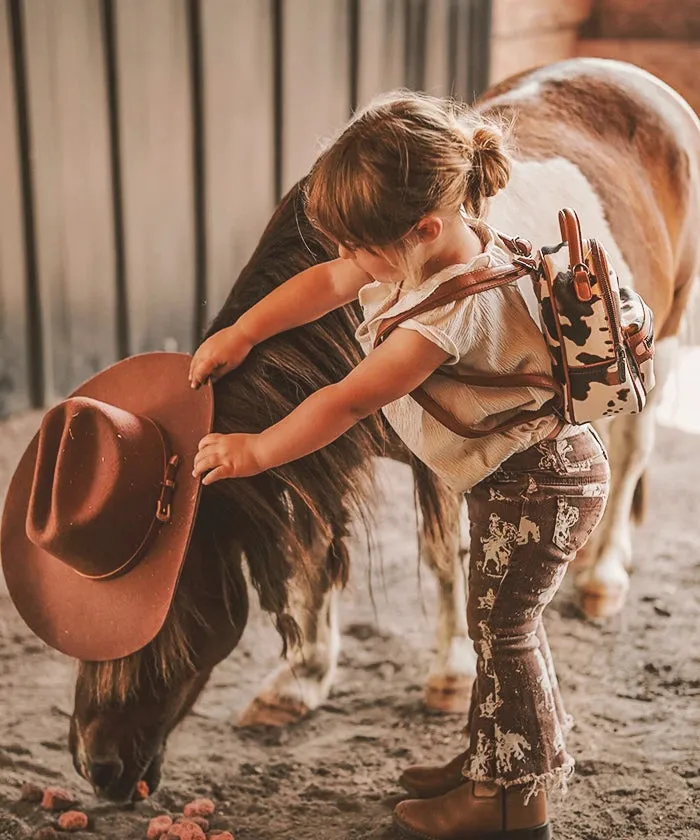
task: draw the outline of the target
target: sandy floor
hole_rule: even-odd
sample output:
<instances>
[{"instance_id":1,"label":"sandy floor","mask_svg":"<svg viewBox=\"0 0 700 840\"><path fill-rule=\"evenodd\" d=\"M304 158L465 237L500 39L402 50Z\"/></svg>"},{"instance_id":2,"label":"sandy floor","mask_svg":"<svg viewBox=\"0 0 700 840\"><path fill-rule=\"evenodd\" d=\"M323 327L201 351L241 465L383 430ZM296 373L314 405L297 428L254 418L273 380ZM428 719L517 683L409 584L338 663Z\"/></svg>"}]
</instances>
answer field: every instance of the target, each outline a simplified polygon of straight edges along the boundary
<instances>
[{"instance_id":1,"label":"sandy floor","mask_svg":"<svg viewBox=\"0 0 700 840\"><path fill-rule=\"evenodd\" d=\"M385 508L379 540L383 550L383 569L369 573L361 546L356 547L353 579L343 603L344 649L340 676L330 701L310 719L286 731L248 732L237 730L233 720L277 661L279 644L267 618L255 613L239 649L218 670L194 712L171 739L162 786L152 800L125 811L98 803L74 773L67 749L67 727L74 663L38 642L18 618L0 581L0 840L25 837L45 820L35 807L16 802L22 781L64 785L75 791L93 818L94 836L140 839L152 814L177 809L196 794L216 799L220 826L235 829L237 840L350 840L392 838L390 811L400 794L395 779L408 762L447 760L461 748L461 719L427 714L422 704L422 686L431 655L434 593L428 574L418 576L408 473L401 465L380 464L394 500ZM625 614L601 626L582 621L574 612L566 585L548 612L547 622L564 695L578 723L569 741L578 769L567 800L553 802L553 823L556 840L700 839L700 536L698 527L700 446L697 403L686 403L679 390L668 398L653 462L651 516L636 538L637 569ZM0 498L18 456L40 419L35 413L0 424ZM372 578L376 612L369 596L368 577ZM697 369L697 359L688 358L687 370Z\"/></svg>"}]
</instances>

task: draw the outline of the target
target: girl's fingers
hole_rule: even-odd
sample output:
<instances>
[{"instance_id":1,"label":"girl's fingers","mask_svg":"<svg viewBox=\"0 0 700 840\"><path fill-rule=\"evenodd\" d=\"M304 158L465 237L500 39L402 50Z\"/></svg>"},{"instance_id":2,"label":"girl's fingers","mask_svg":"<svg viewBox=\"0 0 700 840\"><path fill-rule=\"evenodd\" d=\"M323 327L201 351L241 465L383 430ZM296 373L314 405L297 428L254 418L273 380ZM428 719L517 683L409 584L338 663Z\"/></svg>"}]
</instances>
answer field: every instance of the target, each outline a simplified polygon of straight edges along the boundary
<instances>
[{"instance_id":1,"label":"girl's fingers","mask_svg":"<svg viewBox=\"0 0 700 840\"><path fill-rule=\"evenodd\" d=\"M230 363L213 357L206 357L199 360L195 354L190 367L189 376L191 387L196 389L209 380L213 383L227 373L230 368Z\"/></svg>"},{"instance_id":2,"label":"girl's fingers","mask_svg":"<svg viewBox=\"0 0 700 840\"><path fill-rule=\"evenodd\" d=\"M223 459L217 449L213 447L207 447L207 448L200 450L195 457L194 462L194 467L199 468L202 463L213 461L218 464L223 463Z\"/></svg>"},{"instance_id":3,"label":"girl's fingers","mask_svg":"<svg viewBox=\"0 0 700 840\"><path fill-rule=\"evenodd\" d=\"M190 379L200 384L204 381L210 372L221 365L221 362L209 355L203 356L196 351L190 366Z\"/></svg>"},{"instance_id":4,"label":"girl's fingers","mask_svg":"<svg viewBox=\"0 0 700 840\"><path fill-rule=\"evenodd\" d=\"M209 470L222 465L222 459L215 452L204 454L200 453L195 460L193 475L196 477Z\"/></svg>"},{"instance_id":5,"label":"girl's fingers","mask_svg":"<svg viewBox=\"0 0 700 840\"><path fill-rule=\"evenodd\" d=\"M234 477L233 473L230 467L220 466L206 474L201 482L203 485L207 485L224 478Z\"/></svg>"},{"instance_id":6,"label":"girl's fingers","mask_svg":"<svg viewBox=\"0 0 700 840\"><path fill-rule=\"evenodd\" d=\"M190 380L193 387L199 387L205 380L208 372L206 364L201 363L197 363L191 372Z\"/></svg>"},{"instance_id":7,"label":"girl's fingers","mask_svg":"<svg viewBox=\"0 0 700 840\"><path fill-rule=\"evenodd\" d=\"M198 445L198 450L202 451L201 450L210 445L217 443L223 436L219 433L210 433L201 439Z\"/></svg>"}]
</instances>

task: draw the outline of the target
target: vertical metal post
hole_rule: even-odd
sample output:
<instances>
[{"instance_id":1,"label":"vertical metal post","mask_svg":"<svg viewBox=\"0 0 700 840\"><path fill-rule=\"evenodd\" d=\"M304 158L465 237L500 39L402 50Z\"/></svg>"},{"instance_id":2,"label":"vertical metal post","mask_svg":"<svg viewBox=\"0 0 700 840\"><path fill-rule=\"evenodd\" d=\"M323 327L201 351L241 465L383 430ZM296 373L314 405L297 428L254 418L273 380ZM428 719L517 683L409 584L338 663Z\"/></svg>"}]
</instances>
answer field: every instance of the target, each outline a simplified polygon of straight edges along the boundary
<instances>
[{"instance_id":1,"label":"vertical metal post","mask_svg":"<svg viewBox=\"0 0 700 840\"><path fill-rule=\"evenodd\" d=\"M30 375L29 389L32 406L38 408L45 404L45 381L43 364L44 346L42 331L41 304L38 275L33 174L31 164L32 157L25 47L24 23L21 0L9 0L9 17L17 117L21 186L27 296L27 322L28 326L27 347Z\"/></svg>"},{"instance_id":2,"label":"vertical metal post","mask_svg":"<svg viewBox=\"0 0 700 840\"><path fill-rule=\"evenodd\" d=\"M283 171L282 173L283 147L284 96L283 89L283 29L284 25L283 6L283 0L272 0L273 78L273 115L274 137L274 181L275 201L278 202L282 196Z\"/></svg>"},{"instance_id":3,"label":"vertical metal post","mask_svg":"<svg viewBox=\"0 0 700 840\"><path fill-rule=\"evenodd\" d=\"M117 355L121 360L130 354L130 339L126 271L123 198L122 191L122 163L120 129L118 75L117 64L117 36L113 0L102 0L100 8L105 61L105 74L107 90L111 178L113 213L115 260Z\"/></svg>"},{"instance_id":4,"label":"vertical metal post","mask_svg":"<svg viewBox=\"0 0 700 840\"><path fill-rule=\"evenodd\" d=\"M360 19L361 13L360 0L348 0L348 15L349 47L348 54L349 58L350 114L354 113L358 106L359 90L360 33Z\"/></svg>"},{"instance_id":5,"label":"vertical metal post","mask_svg":"<svg viewBox=\"0 0 700 840\"><path fill-rule=\"evenodd\" d=\"M204 95L201 10L199 0L189 0L188 17L189 26L190 74L192 109L192 148L194 216L194 256L195 282L193 330L193 348L199 344L205 328L207 319L207 248L206 225L206 128L204 114Z\"/></svg>"}]
</instances>

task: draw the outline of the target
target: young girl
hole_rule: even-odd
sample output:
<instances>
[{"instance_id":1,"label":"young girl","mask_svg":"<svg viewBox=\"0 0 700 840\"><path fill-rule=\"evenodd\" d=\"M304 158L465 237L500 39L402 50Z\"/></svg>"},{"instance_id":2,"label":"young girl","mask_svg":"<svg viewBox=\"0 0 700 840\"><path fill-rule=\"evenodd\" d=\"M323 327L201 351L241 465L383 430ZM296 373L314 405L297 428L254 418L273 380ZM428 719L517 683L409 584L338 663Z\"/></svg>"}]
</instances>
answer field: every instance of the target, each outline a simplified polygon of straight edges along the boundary
<instances>
[{"instance_id":1,"label":"young girl","mask_svg":"<svg viewBox=\"0 0 700 840\"><path fill-rule=\"evenodd\" d=\"M544 340L515 283L486 291L408 319L374 350L373 343L381 322L414 306L453 276L510 262L495 233L481 221L485 200L507 184L510 167L500 130L475 114L438 99L403 92L377 99L351 121L338 140L319 157L306 184L306 213L315 226L337 243L339 257L294 276L197 349L189 371L193 388L238 366L255 344L358 299L366 318L355 333L367 357L346 378L313 394L282 420L260 434L208 435L201 441L193 469L205 485L224 478L250 476L304 456L332 442L361 419L380 409L407 446L453 488L466 493L470 522L468 625L479 660L469 719L469 749L443 769L412 768L403 777L420 797L397 805L395 822L406 836L442 840L543 840L550 837L546 808L546 790L564 786L575 765L563 742L572 720L563 709L541 616L559 586L569 564L603 514L609 475L606 453L590 427L566 427L554 413L541 414L552 394L534 387L470 387L435 373L440 366L453 365L458 372L500 375L551 372ZM472 440L460 437L429 414L408 394L420 384L437 403L469 426L488 431L525 410L535 419Z\"/></svg>"}]
</instances>

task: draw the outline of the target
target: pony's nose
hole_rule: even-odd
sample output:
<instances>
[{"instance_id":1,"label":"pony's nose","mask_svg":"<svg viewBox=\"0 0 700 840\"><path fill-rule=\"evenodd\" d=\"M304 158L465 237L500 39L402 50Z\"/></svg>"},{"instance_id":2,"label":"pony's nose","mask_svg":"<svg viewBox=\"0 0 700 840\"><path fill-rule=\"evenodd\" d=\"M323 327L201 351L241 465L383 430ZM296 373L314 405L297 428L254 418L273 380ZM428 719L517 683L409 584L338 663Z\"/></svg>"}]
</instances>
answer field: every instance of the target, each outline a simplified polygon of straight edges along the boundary
<instances>
[{"instance_id":1,"label":"pony's nose","mask_svg":"<svg viewBox=\"0 0 700 840\"><path fill-rule=\"evenodd\" d=\"M108 788L119 779L123 771L123 763L120 758L116 757L101 758L90 763L89 776L95 788L103 790Z\"/></svg>"}]
</instances>

